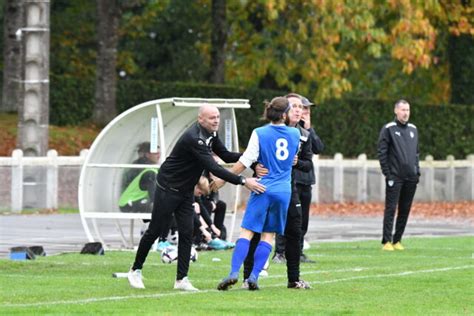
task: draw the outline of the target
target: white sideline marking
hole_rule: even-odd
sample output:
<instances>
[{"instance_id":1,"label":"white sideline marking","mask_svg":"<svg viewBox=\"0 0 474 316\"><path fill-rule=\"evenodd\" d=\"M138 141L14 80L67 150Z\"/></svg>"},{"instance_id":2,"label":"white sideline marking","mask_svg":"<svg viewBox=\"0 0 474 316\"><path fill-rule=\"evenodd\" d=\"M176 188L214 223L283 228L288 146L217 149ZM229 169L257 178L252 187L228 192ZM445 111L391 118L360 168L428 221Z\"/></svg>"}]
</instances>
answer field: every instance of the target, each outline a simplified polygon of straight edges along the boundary
<instances>
[{"instance_id":1,"label":"white sideline marking","mask_svg":"<svg viewBox=\"0 0 474 316\"><path fill-rule=\"evenodd\" d=\"M155 298L180 295L203 294L203 293L218 292L217 290L203 290L196 292L173 292L156 294L121 296L115 296L98 298L94 298L75 300L66 300L47 302L19 304L3 304L4 307L35 307L53 305L59 305L63 304L67 305L74 304L83 304L107 301L118 301L130 299ZM452 267L413 271L407 271L396 273L360 276L324 281L318 281L308 282L311 284L325 284L349 281L353 280L362 279L396 277L424 273L431 273L473 268L474 265L464 265L466 266ZM286 283L282 284L265 285L265 288L286 286Z\"/></svg>"},{"instance_id":2,"label":"white sideline marking","mask_svg":"<svg viewBox=\"0 0 474 316\"><path fill-rule=\"evenodd\" d=\"M426 270L410 271L388 274L383 274L363 276L356 276L347 278L339 279L324 281L315 281L309 283L311 284L325 284L334 283L353 280L360 279L379 278L394 277L410 275L416 274L427 273L442 272L454 270L468 269L474 267L474 265L465 265L467 266L452 267L433 269Z\"/></svg>"}]
</instances>

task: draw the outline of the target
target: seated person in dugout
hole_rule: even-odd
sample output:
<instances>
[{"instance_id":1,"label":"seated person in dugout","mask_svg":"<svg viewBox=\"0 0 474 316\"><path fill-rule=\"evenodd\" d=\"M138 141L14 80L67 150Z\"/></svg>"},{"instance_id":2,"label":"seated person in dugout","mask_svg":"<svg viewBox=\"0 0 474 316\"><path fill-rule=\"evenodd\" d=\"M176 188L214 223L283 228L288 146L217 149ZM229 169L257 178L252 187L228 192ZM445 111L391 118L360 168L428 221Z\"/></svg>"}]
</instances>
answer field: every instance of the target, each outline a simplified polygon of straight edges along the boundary
<instances>
[{"instance_id":1,"label":"seated person in dugout","mask_svg":"<svg viewBox=\"0 0 474 316\"><path fill-rule=\"evenodd\" d=\"M159 162L160 156L161 155L159 145L154 152L151 152L151 147L150 142L141 142L137 147L138 159L134 160L132 164L154 165L153 167L147 168L137 168L129 169L125 174L122 183L123 190L119 200L119 207L122 212L135 213L151 213L153 206L154 197L156 186L155 184L156 176L159 170L156 166ZM157 251L161 250L171 244L167 241L168 231L160 237L157 247ZM174 218L170 224L170 227L173 226ZM148 223L150 220L143 220L144 223ZM146 227L142 228L143 233Z\"/></svg>"},{"instance_id":2,"label":"seated person in dugout","mask_svg":"<svg viewBox=\"0 0 474 316\"><path fill-rule=\"evenodd\" d=\"M209 212L214 214L213 219L214 224L220 232L219 238L223 240L227 240L227 230L224 224L225 217L227 205L224 201L219 199L219 192L212 191L206 195L201 197L201 201Z\"/></svg>"},{"instance_id":3,"label":"seated person in dugout","mask_svg":"<svg viewBox=\"0 0 474 316\"><path fill-rule=\"evenodd\" d=\"M193 204L195 212L194 215L194 227L193 242L196 246L197 250L206 250L210 249L219 250L233 248L236 244L225 241L220 238L221 232L213 222L209 212L203 201L205 195L208 195L210 191L209 186L209 181L207 177L201 176L194 189L194 197L195 201Z\"/></svg>"},{"instance_id":4,"label":"seated person in dugout","mask_svg":"<svg viewBox=\"0 0 474 316\"><path fill-rule=\"evenodd\" d=\"M213 222L220 232L219 238L223 240L227 240L227 231L224 223L226 212L227 206L225 202L219 198L219 192L210 190L210 192L206 193L201 197L201 201L209 212L209 214L214 213ZM205 170L203 175L211 182L213 175L209 172ZM213 157L218 163L222 164L223 162L218 156L213 153Z\"/></svg>"},{"instance_id":5,"label":"seated person in dugout","mask_svg":"<svg viewBox=\"0 0 474 316\"><path fill-rule=\"evenodd\" d=\"M141 169L139 168L134 168L127 171L122 182L122 186L123 190L119 200L119 207L122 212L145 213L149 213L151 212L155 190L155 181L159 168L155 167ZM137 147L137 151L139 158L132 162L135 164L157 165L159 161L160 155L159 146L154 154L151 151L149 142L142 142Z\"/></svg>"}]
</instances>

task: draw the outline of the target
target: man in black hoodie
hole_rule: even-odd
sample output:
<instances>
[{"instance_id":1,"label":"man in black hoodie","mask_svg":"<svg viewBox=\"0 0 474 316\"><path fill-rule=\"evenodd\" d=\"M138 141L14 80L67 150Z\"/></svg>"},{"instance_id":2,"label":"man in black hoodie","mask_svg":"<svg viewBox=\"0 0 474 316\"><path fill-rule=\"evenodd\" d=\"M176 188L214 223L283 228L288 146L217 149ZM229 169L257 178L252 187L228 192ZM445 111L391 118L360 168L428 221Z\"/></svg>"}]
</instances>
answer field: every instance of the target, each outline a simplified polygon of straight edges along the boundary
<instances>
[{"instance_id":1,"label":"man in black hoodie","mask_svg":"<svg viewBox=\"0 0 474 316\"><path fill-rule=\"evenodd\" d=\"M410 115L410 104L404 100L400 100L395 103L395 107L394 111L396 116L394 121L387 124L381 130L378 142L378 157L382 171L386 180L386 191L383 227L382 249L386 251L403 250L404 248L401 243L402 236L406 226L417 185L420 175L419 158L418 135L416 126L408 122ZM398 214L395 227L395 234L392 236L394 216L398 204Z\"/></svg>"},{"instance_id":2,"label":"man in black hoodie","mask_svg":"<svg viewBox=\"0 0 474 316\"><path fill-rule=\"evenodd\" d=\"M219 138L217 133L220 121L220 113L217 107L208 103L199 108L198 120L183 133L176 143L170 154L162 165L156 179L156 189L150 225L142 237L132 266L128 274L129 283L134 288L144 289L141 271L153 243L162 234L173 213L177 223L179 235L178 248L178 263L176 281L173 289L188 291L198 291L188 279L189 261L191 252L194 217L193 196L194 187L197 183L204 170L208 170L218 177L233 184L240 184L257 193L265 192L265 188L254 178L247 178L235 174L225 169L216 162L212 156L212 151L226 162L236 162L242 154L234 152L229 152Z\"/></svg>"}]
</instances>

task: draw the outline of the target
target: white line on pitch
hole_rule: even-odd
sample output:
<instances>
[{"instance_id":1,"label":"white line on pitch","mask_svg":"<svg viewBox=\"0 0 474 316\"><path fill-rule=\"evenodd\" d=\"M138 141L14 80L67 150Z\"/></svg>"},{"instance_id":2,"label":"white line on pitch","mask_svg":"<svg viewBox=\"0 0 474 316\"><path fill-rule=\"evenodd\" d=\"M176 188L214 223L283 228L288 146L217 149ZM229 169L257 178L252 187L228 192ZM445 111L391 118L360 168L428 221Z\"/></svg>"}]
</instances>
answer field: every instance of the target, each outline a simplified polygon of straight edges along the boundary
<instances>
[{"instance_id":1,"label":"white line on pitch","mask_svg":"<svg viewBox=\"0 0 474 316\"><path fill-rule=\"evenodd\" d=\"M118 301L132 299L156 298L180 295L203 294L213 292L219 292L216 290L204 290L196 292L174 292L154 294L142 295L118 296L72 300L65 300L48 302L17 304L3 304L3 307L39 307L39 306L80 304L94 303L108 301ZM397 273L360 276L324 281L314 281L309 283L314 284L325 284L349 281L353 280L362 279L397 277L425 273L445 272L447 271L473 268L474 265L464 265L466 266L452 267L413 271L406 271ZM272 287L279 287L286 286L286 282L285 284L280 284L266 285L265 288Z\"/></svg>"}]
</instances>

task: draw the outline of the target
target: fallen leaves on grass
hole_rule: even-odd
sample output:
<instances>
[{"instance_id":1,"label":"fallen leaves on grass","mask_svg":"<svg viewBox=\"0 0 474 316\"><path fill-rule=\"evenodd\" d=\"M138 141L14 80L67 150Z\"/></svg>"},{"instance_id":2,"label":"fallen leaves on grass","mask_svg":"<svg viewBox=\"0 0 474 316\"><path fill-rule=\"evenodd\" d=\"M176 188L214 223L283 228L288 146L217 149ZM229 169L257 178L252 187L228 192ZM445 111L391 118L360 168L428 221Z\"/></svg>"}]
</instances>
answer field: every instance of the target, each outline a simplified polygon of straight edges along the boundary
<instances>
[{"instance_id":1,"label":"fallen leaves on grass","mask_svg":"<svg viewBox=\"0 0 474 316\"><path fill-rule=\"evenodd\" d=\"M84 123L76 126L59 126L49 125L48 149L55 149L60 156L75 156L79 155L81 150L89 148L101 129L93 124L91 123ZM16 114L0 114L0 140L2 140L0 144L0 156L9 157L14 149L17 148L17 138L18 122Z\"/></svg>"}]
</instances>

